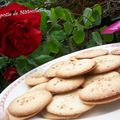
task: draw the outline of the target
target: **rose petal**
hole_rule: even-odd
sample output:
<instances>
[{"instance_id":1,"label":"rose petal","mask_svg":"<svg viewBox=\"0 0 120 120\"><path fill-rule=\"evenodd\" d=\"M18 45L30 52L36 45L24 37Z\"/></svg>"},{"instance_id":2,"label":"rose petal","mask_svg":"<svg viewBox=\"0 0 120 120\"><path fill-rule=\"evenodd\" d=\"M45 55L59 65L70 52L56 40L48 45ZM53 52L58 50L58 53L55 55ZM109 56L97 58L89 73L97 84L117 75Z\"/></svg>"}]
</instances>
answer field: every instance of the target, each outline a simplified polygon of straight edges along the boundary
<instances>
[{"instance_id":1,"label":"rose petal","mask_svg":"<svg viewBox=\"0 0 120 120\"><path fill-rule=\"evenodd\" d=\"M7 23L6 19L0 19L0 38L1 36L0 43L0 55L5 55L9 57L16 57L20 55L19 51L13 46L12 42L10 42L9 38L8 38L6 33L8 32L6 31L10 29L5 30L7 29L5 28L9 28L7 27L9 26L11 22L10 21L8 22Z\"/></svg>"}]
</instances>

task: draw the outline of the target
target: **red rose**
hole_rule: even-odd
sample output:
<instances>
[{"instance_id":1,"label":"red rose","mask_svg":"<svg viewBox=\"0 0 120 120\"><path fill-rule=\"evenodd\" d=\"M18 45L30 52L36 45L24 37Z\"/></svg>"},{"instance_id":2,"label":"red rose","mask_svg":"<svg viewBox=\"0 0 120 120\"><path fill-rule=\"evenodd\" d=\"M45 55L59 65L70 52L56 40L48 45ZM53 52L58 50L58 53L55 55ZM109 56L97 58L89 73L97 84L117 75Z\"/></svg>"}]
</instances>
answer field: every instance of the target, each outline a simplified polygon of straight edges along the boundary
<instances>
[{"instance_id":1,"label":"red rose","mask_svg":"<svg viewBox=\"0 0 120 120\"><path fill-rule=\"evenodd\" d=\"M19 77L19 75L17 71L16 67L10 67L6 68L3 74L4 79L8 81L12 81Z\"/></svg>"},{"instance_id":2,"label":"red rose","mask_svg":"<svg viewBox=\"0 0 120 120\"><path fill-rule=\"evenodd\" d=\"M27 56L28 55L36 49L40 43L41 39L41 31L39 30L40 26L40 23L41 15L39 12L35 11L32 10L24 6L22 6L16 3L12 3L7 6L0 9L0 55L3 55L14 58L15 57L19 57L17 56L23 55ZM20 11L24 11L22 10L31 11L29 10L34 11L27 14L24 14ZM5 17L6 14L11 14L9 15ZM14 15L14 13L16 13L19 15Z\"/></svg>"}]
</instances>

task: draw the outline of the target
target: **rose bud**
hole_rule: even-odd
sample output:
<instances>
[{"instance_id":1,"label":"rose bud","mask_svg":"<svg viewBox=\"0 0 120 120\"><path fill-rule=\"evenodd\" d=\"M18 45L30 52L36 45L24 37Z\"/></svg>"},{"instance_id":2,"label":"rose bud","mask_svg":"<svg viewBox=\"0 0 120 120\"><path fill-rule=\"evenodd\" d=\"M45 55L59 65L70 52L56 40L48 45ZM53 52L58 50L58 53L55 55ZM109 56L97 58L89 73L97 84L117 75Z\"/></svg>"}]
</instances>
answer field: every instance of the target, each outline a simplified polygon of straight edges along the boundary
<instances>
[{"instance_id":1,"label":"rose bud","mask_svg":"<svg viewBox=\"0 0 120 120\"><path fill-rule=\"evenodd\" d=\"M112 34L118 31L120 31L120 20L112 24L106 28L100 33L104 34Z\"/></svg>"},{"instance_id":2,"label":"rose bud","mask_svg":"<svg viewBox=\"0 0 120 120\"><path fill-rule=\"evenodd\" d=\"M3 73L3 76L6 81L13 81L19 77L19 75L17 71L16 67L8 67L8 69L7 67Z\"/></svg>"}]
</instances>

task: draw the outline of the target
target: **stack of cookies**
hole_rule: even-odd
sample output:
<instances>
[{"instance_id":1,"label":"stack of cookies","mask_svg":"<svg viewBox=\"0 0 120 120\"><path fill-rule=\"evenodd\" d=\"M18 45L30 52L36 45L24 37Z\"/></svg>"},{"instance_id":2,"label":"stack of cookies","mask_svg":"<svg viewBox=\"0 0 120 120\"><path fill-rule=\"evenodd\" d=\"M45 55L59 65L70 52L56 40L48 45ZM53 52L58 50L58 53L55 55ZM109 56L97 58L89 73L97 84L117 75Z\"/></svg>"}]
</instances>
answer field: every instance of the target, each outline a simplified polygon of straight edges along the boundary
<instances>
[{"instance_id":1,"label":"stack of cookies","mask_svg":"<svg viewBox=\"0 0 120 120\"><path fill-rule=\"evenodd\" d=\"M87 50L83 52L81 52L69 58L71 59L64 61L62 61L58 62L50 66L44 73L40 71L32 74L28 77L25 78L25 83L31 88L27 92L14 100L10 103L7 110L10 120L22 120L27 119L36 115L37 114L41 115L44 118L55 120L59 120L79 118L82 114L92 109L95 105L108 103L120 99L120 50L118 47L117 49L110 52L110 54L107 50L101 49Z\"/></svg>"}]
</instances>

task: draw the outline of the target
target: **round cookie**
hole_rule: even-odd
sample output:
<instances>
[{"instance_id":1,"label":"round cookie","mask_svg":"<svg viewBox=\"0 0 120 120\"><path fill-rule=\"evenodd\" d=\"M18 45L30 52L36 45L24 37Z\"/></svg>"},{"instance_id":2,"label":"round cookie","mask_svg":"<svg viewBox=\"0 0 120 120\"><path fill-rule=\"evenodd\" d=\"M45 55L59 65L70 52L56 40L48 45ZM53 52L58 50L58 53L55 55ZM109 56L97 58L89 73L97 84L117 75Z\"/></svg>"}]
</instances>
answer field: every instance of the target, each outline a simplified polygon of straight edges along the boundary
<instances>
[{"instance_id":1,"label":"round cookie","mask_svg":"<svg viewBox=\"0 0 120 120\"><path fill-rule=\"evenodd\" d=\"M117 49L112 50L110 53L114 55L120 55L120 48L115 48Z\"/></svg>"},{"instance_id":2,"label":"round cookie","mask_svg":"<svg viewBox=\"0 0 120 120\"><path fill-rule=\"evenodd\" d=\"M29 77L25 79L25 82L27 85L32 87L33 86L40 85L38 84L44 83L48 81L49 81L49 79L43 76L39 77L41 78L31 78Z\"/></svg>"},{"instance_id":3,"label":"round cookie","mask_svg":"<svg viewBox=\"0 0 120 120\"><path fill-rule=\"evenodd\" d=\"M119 67L120 65L120 56L116 55L106 55L104 56L97 57L92 59L95 60L97 64L96 65L95 69L92 71L90 72L96 74L101 73L108 72L113 70Z\"/></svg>"},{"instance_id":4,"label":"round cookie","mask_svg":"<svg viewBox=\"0 0 120 120\"><path fill-rule=\"evenodd\" d=\"M35 115L37 114L34 114L23 117L16 117L12 115L7 111L9 110L6 110L6 112L9 118L8 120L28 120L28 118L30 118L34 116ZM3 118L2 120L4 120ZM1 119L0 118L0 120L1 120Z\"/></svg>"},{"instance_id":5,"label":"round cookie","mask_svg":"<svg viewBox=\"0 0 120 120\"><path fill-rule=\"evenodd\" d=\"M116 77L119 77L120 75L119 73L115 71L110 71L112 72L105 73L94 75L89 75L85 77L85 84L84 82L83 87L85 87L90 84L94 82L103 80L116 79Z\"/></svg>"},{"instance_id":6,"label":"round cookie","mask_svg":"<svg viewBox=\"0 0 120 120\"><path fill-rule=\"evenodd\" d=\"M57 69L58 69L66 64L70 63L68 62L70 61L60 61L62 62L58 62L52 65L47 69L45 73L45 77L50 78L56 77L56 73Z\"/></svg>"},{"instance_id":7,"label":"round cookie","mask_svg":"<svg viewBox=\"0 0 120 120\"><path fill-rule=\"evenodd\" d=\"M84 74L94 69L94 68L96 64L94 60L90 59L83 59L81 60L71 61L70 63L65 65L58 69L56 73L57 75L57 77L64 78L69 78L75 76Z\"/></svg>"},{"instance_id":8,"label":"round cookie","mask_svg":"<svg viewBox=\"0 0 120 120\"><path fill-rule=\"evenodd\" d=\"M12 115L16 117L25 117L36 113L36 114L38 113L51 101L52 97L51 93L45 90L38 90L34 91L28 92L24 94L19 97L18 97L11 102L8 107L8 112Z\"/></svg>"},{"instance_id":9,"label":"round cookie","mask_svg":"<svg viewBox=\"0 0 120 120\"><path fill-rule=\"evenodd\" d=\"M42 83L33 87L29 89L29 91L40 90L42 89L47 90L46 88L47 84L47 82L43 83Z\"/></svg>"},{"instance_id":10,"label":"round cookie","mask_svg":"<svg viewBox=\"0 0 120 120\"><path fill-rule=\"evenodd\" d=\"M76 89L82 85L84 81L84 77L80 76L75 77L66 79L62 78L57 78L57 77L52 79L52 80L49 81L46 87L47 89L48 90L54 93L63 93L71 91Z\"/></svg>"},{"instance_id":11,"label":"round cookie","mask_svg":"<svg viewBox=\"0 0 120 120\"><path fill-rule=\"evenodd\" d=\"M65 116L57 115L50 113L45 110L41 112L41 114L44 118L54 120L64 120L68 119L66 120L70 119L74 119L79 117L81 115L79 114L78 114L70 116Z\"/></svg>"},{"instance_id":12,"label":"round cookie","mask_svg":"<svg viewBox=\"0 0 120 120\"><path fill-rule=\"evenodd\" d=\"M64 115L62 116L66 115L67 116L72 115L81 114L89 110L94 106L92 105L87 105L82 102L79 97L79 94L80 90L77 90L69 93L57 95L53 97L52 101L48 105L46 109L47 109L47 111L53 114L60 115Z\"/></svg>"},{"instance_id":13,"label":"round cookie","mask_svg":"<svg viewBox=\"0 0 120 120\"><path fill-rule=\"evenodd\" d=\"M120 75L118 74L115 75L115 73L111 73L111 77L110 78L110 74L106 77L103 79L95 81L92 83L83 88L80 92L80 97L83 101L84 103L89 104L103 104L115 101L116 100L120 99Z\"/></svg>"},{"instance_id":14,"label":"round cookie","mask_svg":"<svg viewBox=\"0 0 120 120\"><path fill-rule=\"evenodd\" d=\"M92 50L88 50L81 52L74 56L78 59L85 59L94 58L100 56L107 55L108 54L108 50L102 49L96 49Z\"/></svg>"},{"instance_id":15,"label":"round cookie","mask_svg":"<svg viewBox=\"0 0 120 120\"><path fill-rule=\"evenodd\" d=\"M41 78L39 77L44 76L44 72L40 71L42 72L38 71L33 73L29 76L32 78Z\"/></svg>"},{"instance_id":16,"label":"round cookie","mask_svg":"<svg viewBox=\"0 0 120 120\"><path fill-rule=\"evenodd\" d=\"M43 83L49 81L49 79L45 77L43 72L36 72L30 75L30 76L25 78L25 83L29 86L35 86L41 83Z\"/></svg>"}]
</instances>

